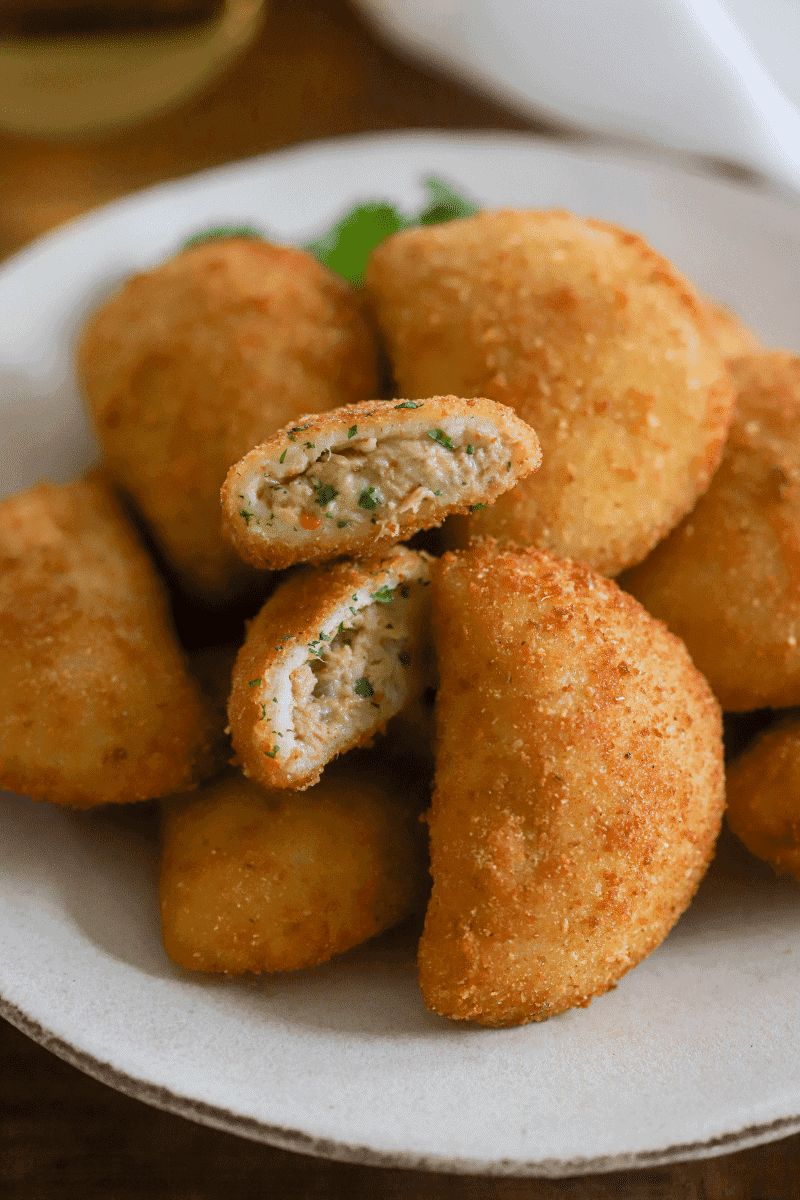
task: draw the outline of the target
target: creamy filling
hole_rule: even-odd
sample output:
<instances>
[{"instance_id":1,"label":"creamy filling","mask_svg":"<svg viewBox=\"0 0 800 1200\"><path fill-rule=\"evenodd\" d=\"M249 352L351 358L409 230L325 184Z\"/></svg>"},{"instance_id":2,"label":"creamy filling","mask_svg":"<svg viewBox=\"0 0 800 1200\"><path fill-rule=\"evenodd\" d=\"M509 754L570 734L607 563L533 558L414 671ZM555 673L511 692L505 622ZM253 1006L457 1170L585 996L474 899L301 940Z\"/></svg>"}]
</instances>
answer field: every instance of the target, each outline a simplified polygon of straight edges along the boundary
<instances>
[{"instance_id":1,"label":"creamy filling","mask_svg":"<svg viewBox=\"0 0 800 1200\"><path fill-rule=\"evenodd\" d=\"M327 520L343 528L346 524L374 524L401 519L437 503L450 504L501 487L506 473L508 453L499 438L473 436L476 441L451 448L432 439L390 438L378 441L375 437L356 439L348 447L326 452L303 473L282 482L271 479L262 481L257 491L258 500L265 510L264 523L277 521L310 530L318 528Z\"/></svg>"},{"instance_id":2,"label":"creamy filling","mask_svg":"<svg viewBox=\"0 0 800 1200\"><path fill-rule=\"evenodd\" d=\"M294 740L312 755L383 724L424 689L427 675L427 587L418 581L396 588L391 602L370 604L351 615L330 638L309 643L310 657L291 674Z\"/></svg>"}]
</instances>

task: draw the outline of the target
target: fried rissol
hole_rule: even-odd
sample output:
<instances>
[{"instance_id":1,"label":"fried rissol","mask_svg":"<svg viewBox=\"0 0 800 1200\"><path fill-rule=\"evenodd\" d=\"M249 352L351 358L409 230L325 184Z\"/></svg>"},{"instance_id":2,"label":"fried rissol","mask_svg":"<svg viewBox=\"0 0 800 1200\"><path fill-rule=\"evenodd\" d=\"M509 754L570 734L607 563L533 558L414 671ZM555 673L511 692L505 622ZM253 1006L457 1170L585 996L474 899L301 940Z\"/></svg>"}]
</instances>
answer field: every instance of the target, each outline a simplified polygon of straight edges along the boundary
<instances>
[{"instance_id":1,"label":"fried rissol","mask_svg":"<svg viewBox=\"0 0 800 1200\"><path fill-rule=\"evenodd\" d=\"M541 457L536 433L508 408L488 400L438 396L422 400L376 401L303 418L249 453L229 471L222 493L225 530L241 556L256 566L282 568L301 562L322 562L341 555L377 554L423 530L442 523L448 513L464 513L485 507L540 465Z\"/></svg>"},{"instance_id":2,"label":"fried rissol","mask_svg":"<svg viewBox=\"0 0 800 1200\"><path fill-rule=\"evenodd\" d=\"M705 303L675 268L636 235L597 221L579 219L565 212L505 210L394 234L373 251L365 286L385 338L400 392L411 397L451 392L461 396L485 396L509 406L538 432L544 465L487 509L449 522L452 544L463 545L473 536L485 535L579 559L610 576L641 560L690 508L707 486L720 455L734 397Z\"/></svg>"},{"instance_id":3,"label":"fried rissol","mask_svg":"<svg viewBox=\"0 0 800 1200\"><path fill-rule=\"evenodd\" d=\"M724 358L728 359L761 352L763 345L753 331L731 310L717 301L708 300L712 325L719 348Z\"/></svg>"},{"instance_id":4,"label":"fried rissol","mask_svg":"<svg viewBox=\"0 0 800 1200\"><path fill-rule=\"evenodd\" d=\"M220 603L252 584L251 575L220 533L219 490L232 463L301 413L316 412L371 397L377 385L375 340L363 316L361 299L349 285L303 251L244 237L203 243L130 280L90 319L79 348L79 369L87 399L112 473L143 513L165 557L190 592L211 603Z\"/></svg>"},{"instance_id":5,"label":"fried rissol","mask_svg":"<svg viewBox=\"0 0 800 1200\"><path fill-rule=\"evenodd\" d=\"M759 736L753 744L729 766L727 777L727 820L730 827L752 854L771 865L778 874L790 874L800 882L800 717L794 714Z\"/></svg>"},{"instance_id":6,"label":"fried rissol","mask_svg":"<svg viewBox=\"0 0 800 1200\"><path fill-rule=\"evenodd\" d=\"M724 710L735 711L800 704L800 358L779 351L732 360L730 367L738 392L735 414L723 460L709 488L688 517L638 566L620 578L621 585L684 640L695 663L708 679Z\"/></svg>"},{"instance_id":7,"label":"fried rissol","mask_svg":"<svg viewBox=\"0 0 800 1200\"><path fill-rule=\"evenodd\" d=\"M214 725L211 707L192 678L172 628L166 593L128 518L99 472L69 485L42 484L0 503L0 786L43 800L80 808L158 797L191 787L213 770Z\"/></svg>"},{"instance_id":8,"label":"fried rissol","mask_svg":"<svg viewBox=\"0 0 800 1200\"><path fill-rule=\"evenodd\" d=\"M228 711L233 745L246 775L266 787L301 789L317 782L326 763L351 748L368 744L390 719L421 696L431 679L429 556L399 545L384 557L301 568L282 582L250 625L235 665Z\"/></svg>"},{"instance_id":9,"label":"fried rissol","mask_svg":"<svg viewBox=\"0 0 800 1200\"><path fill-rule=\"evenodd\" d=\"M397 924L424 904L429 884L424 832L418 816L427 798L415 782L406 787L371 768L347 762L331 767L318 785L303 793L267 791L239 774L229 774L195 792L162 802L162 861L160 885L162 932L165 949L176 964L189 969L230 973L287 971L318 964Z\"/></svg>"},{"instance_id":10,"label":"fried rissol","mask_svg":"<svg viewBox=\"0 0 800 1200\"><path fill-rule=\"evenodd\" d=\"M489 541L439 560L432 571L434 633L439 667L436 781L429 817L433 888L419 951L420 984L427 1007L447 1017L500 1027L541 1020L601 995L660 943L691 899L713 853L725 801L719 707L679 641L614 584L582 565L534 550L505 552Z\"/></svg>"}]
</instances>

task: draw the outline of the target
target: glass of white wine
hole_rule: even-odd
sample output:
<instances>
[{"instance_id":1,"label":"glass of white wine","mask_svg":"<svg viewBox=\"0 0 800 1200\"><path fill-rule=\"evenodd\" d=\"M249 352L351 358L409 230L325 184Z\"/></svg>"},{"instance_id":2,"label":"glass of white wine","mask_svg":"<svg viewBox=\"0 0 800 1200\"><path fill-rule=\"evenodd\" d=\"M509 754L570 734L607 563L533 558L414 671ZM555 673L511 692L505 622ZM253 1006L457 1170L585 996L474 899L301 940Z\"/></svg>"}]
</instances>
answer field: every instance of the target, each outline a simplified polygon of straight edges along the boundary
<instances>
[{"instance_id":1,"label":"glass of white wine","mask_svg":"<svg viewBox=\"0 0 800 1200\"><path fill-rule=\"evenodd\" d=\"M176 106L211 80L252 42L264 17L266 0L0 0L0 127L21 134L62 137L96 133L131 124Z\"/></svg>"}]
</instances>

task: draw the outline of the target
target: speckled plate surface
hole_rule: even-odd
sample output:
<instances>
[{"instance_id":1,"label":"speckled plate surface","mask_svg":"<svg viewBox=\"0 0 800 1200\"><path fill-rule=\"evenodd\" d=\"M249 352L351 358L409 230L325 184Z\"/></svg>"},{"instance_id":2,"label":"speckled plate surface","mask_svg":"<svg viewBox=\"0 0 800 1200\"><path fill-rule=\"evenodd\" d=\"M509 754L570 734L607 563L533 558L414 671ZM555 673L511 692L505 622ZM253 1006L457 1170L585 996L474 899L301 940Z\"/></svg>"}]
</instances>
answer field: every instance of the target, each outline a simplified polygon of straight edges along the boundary
<instances>
[{"instance_id":1,"label":"speckled plate surface","mask_svg":"<svg viewBox=\"0 0 800 1200\"><path fill-rule=\"evenodd\" d=\"M729 1150L800 1130L800 886L771 876L730 839L694 902L665 943L612 991L588 1007L516 1031L459 1027L426 1012L415 982L413 929L400 930L324 966L282 977L242 980L195 977L171 965L160 945L156 896L157 856L153 805L80 815L0 793L0 1013L66 1060L131 1095L205 1123L296 1150L360 1162L480 1173L558 1175L650 1164ZM214 223L252 223L287 241L312 236L356 198L391 198L412 209L422 202L421 178L437 172L488 205L563 206L637 229L705 289L735 307L770 344L800 347L800 211L766 195L635 161L566 152L524 137L418 135L324 143L218 170L142 193L90 215L33 245L0 271L0 495L47 477L65 481L97 453L77 396L72 367L74 339L84 317L120 279L168 254L193 232Z\"/></svg>"}]
</instances>

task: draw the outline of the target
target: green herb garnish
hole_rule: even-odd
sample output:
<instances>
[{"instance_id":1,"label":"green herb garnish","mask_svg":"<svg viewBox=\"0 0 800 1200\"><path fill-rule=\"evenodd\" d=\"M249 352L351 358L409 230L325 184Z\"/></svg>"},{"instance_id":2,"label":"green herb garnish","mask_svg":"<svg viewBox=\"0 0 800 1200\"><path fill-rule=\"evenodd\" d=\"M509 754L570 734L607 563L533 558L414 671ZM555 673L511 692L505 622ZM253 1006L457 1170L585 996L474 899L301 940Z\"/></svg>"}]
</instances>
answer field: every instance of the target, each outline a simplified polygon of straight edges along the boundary
<instances>
[{"instance_id":1,"label":"green herb garnish","mask_svg":"<svg viewBox=\"0 0 800 1200\"><path fill-rule=\"evenodd\" d=\"M349 428L348 433L348 440L355 436L357 432L357 425L354 425Z\"/></svg>"},{"instance_id":2,"label":"green herb garnish","mask_svg":"<svg viewBox=\"0 0 800 1200\"><path fill-rule=\"evenodd\" d=\"M358 500L358 506L366 510L373 510L377 508L378 504L382 503L382 497L376 491L375 487L371 486L362 490Z\"/></svg>"},{"instance_id":3,"label":"green herb garnish","mask_svg":"<svg viewBox=\"0 0 800 1200\"><path fill-rule=\"evenodd\" d=\"M337 519L337 527L341 529L349 525L349 521L345 519Z\"/></svg>"},{"instance_id":4,"label":"green herb garnish","mask_svg":"<svg viewBox=\"0 0 800 1200\"><path fill-rule=\"evenodd\" d=\"M466 453L470 456L474 454L474 448L472 444L468 444L466 448Z\"/></svg>"},{"instance_id":5,"label":"green herb garnish","mask_svg":"<svg viewBox=\"0 0 800 1200\"><path fill-rule=\"evenodd\" d=\"M469 506L470 513L482 509L488 506L486 503L480 502L482 503L477 503Z\"/></svg>"},{"instance_id":6,"label":"green herb garnish","mask_svg":"<svg viewBox=\"0 0 800 1200\"><path fill-rule=\"evenodd\" d=\"M478 206L455 190L449 185L435 176L430 176L424 180L424 185L428 192L428 205L417 215L416 222L421 225L429 225L446 222L453 219L469 217L480 211Z\"/></svg>"},{"instance_id":7,"label":"green herb garnish","mask_svg":"<svg viewBox=\"0 0 800 1200\"><path fill-rule=\"evenodd\" d=\"M261 684L262 682L261 678L257 678L249 681L248 686L251 687L256 686Z\"/></svg>"},{"instance_id":8,"label":"green herb garnish","mask_svg":"<svg viewBox=\"0 0 800 1200\"><path fill-rule=\"evenodd\" d=\"M391 203L376 201L358 204L338 219L330 229L319 237L305 244L304 248L316 256L321 262L356 286L362 285L368 259L375 247L387 237L401 230L420 225L429 225L472 215L480 210L477 206L442 180L432 176L423 181L428 195L426 204L416 215L408 217Z\"/></svg>"},{"instance_id":9,"label":"green herb garnish","mask_svg":"<svg viewBox=\"0 0 800 1200\"><path fill-rule=\"evenodd\" d=\"M437 430L427 432L427 436L447 449L453 451L455 448L449 436L440 429L435 429Z\"/></svg>"},{"instance_id":10,"label":"green herb garnish","mask_svg":"<svg viewBox=\"0 0 800 1200\"><path fill-rule=\"evenodd\" d=\"M249 522L253 515L252 513L243 509L239 511L239 515L244 519L248 528L249 528Z\"/></svg>"},{"instance_id":11,"label":"green herb garnish","mask_svg":"<svg viewBox=\"0 0 800 1200\"><path fill-rule=\"evenodd\" d=\"M391 603L394 599L395 588L391 588L387 585L383 585L379 590L372 594L372 598L378 602L386 604Z\"/></svg>"},{"instance_id":12,"label":"green herb garnish","mask_svg":"<svg viewBox=\"0 0 800 1200\"><path fill-rule=\"evenodd\" d=\"M394 406L395 410L408 409L417 409L423 406L423 402L405 401Z\"/></svg>"},{"instance_id":13,"label":"green herb garnish","mask_svg":"<svg viewBox=\"0 0 800 1200\"><path fill-rule=\"evenodd\" d=\"M368 698L374 696L374 689L369 681L365 677L361 677L354 685L354 692L358 695L364 698Z\"/></svg>"},{"instance_id":14,"label":"green herb garnish","mask_svg":"<svg viewBox=\"0 0 800 1200\"><path fill-rule=\"evenodd\" d=\"M331 485L317 482L313 485L315 496L315 503L321 506L326 506L339 494L338 490Z\"/></svg>"},{"instance_id":15,"label":"green herb garnish","mask_svg":"<svg viewBox=\"0 0 800 1200\"><path fill-rule=\"evenodd\" d=\"M279 459L279 463L283 463L285 459L287 452L288 448L285 448L282 453Z\"/></svg>"},{"instance_id":16,"label":"green herb garnish","mask_svg":"<svg viewBox=\"0 0 800 1200\"><path fill-rule=\"evenodd\" d=\"M265 755L273 759L276 757L278 750L278 746L277 744L273 746L272 751L264 751Z\"/></svg>"}]
</instances>

